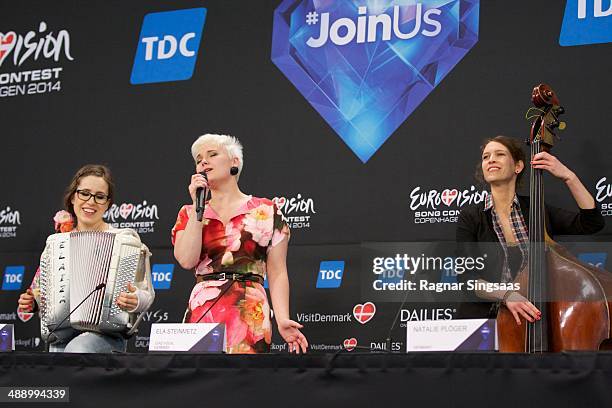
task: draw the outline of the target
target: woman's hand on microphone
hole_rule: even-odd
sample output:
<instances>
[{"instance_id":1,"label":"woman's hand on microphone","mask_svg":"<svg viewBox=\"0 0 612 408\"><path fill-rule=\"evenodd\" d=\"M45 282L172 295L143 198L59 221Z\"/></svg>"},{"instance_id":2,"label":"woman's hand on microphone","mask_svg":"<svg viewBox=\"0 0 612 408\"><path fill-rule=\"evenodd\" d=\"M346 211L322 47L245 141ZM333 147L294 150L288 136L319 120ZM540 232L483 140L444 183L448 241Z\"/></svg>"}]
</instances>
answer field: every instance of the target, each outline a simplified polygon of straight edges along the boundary
<instances>
[{"instance_id":1,"label":"woman's hand on microphone","mask_svg":"<svg viewBox=\"0 0 612 408\"><path fill-rule=\"evenodd\" d=\"M196 173L191 176L191 182L188 188L191 197L193 203L195 206L197 201L196 192L198 188L208 188L208 183L206 179L202 174Z\"/></svg>"}]
</instances>

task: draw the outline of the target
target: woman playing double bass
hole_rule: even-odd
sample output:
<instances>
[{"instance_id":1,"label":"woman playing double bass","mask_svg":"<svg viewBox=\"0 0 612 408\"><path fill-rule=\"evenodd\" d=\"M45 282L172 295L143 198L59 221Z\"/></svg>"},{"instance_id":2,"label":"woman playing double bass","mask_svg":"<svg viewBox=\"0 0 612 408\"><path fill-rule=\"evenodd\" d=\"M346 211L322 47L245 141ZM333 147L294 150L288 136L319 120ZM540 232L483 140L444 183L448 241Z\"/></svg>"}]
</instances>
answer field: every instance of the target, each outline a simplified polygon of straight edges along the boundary
<instances>
[{"instance_id":1,"label":"woman playing double bass","mask_svg":"<svg viewBox=\"0 0 612 408\"><path fill-rule=\"evenodd\" d=\"M517 274L527 265L529 248L529 197L517 196L516 191L527 165L521 142L504 135L485 140L481 148L481 162L476 173L490 186L490 193L485 202L462 209L457 223L456 238L460 251L465 255L476 255L478 251L490 252L493 247L495 254L488 253L487 267L480 275L466 274L461 279L474 279L490 282L513 282ZM545 205L545 218L546 230L550 236L563 235L594 234L604 228L604 220L597 208L593 197L581 182L577 175L551 154L543 151L534 155L530 164L533 168L546 171L564 183L573 197L579 209L572 211ZM542 311L518 291L501 290L492 292L480 291L470 293L460 307L459 318L495 318L500 307L505 307L510 311L517 325L522 325L523 321L534 322L542 318ZM501 245L485 244L478 250L478 243L497 243Z\"/></svg>"}]
</instances>

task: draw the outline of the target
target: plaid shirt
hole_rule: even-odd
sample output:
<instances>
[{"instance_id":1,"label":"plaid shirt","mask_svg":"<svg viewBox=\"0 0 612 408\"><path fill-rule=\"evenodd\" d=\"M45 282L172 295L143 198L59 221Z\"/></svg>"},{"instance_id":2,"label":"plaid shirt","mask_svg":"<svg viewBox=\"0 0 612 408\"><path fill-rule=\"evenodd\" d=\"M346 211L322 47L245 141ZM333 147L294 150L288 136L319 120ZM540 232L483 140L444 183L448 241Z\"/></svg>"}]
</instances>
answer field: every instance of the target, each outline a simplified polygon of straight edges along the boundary
<instances>
[{"instance_id":1,"label":"plaid shirt","mask_svg":"<svg viewBox=\"0 0 612 408\"><path fill-rule=\"evenodd\" d=\"M522 261L520 271L526 266L528 259L528 240L529 240L527 227L521 211L520 204L517 196L515 194L512 204L512 210L510 216L510 224L517 240L522 254ZM488 194L485 202L483 211L487 211L491 210L492 216L493 227L501 245L505 256L501 282L511 282L512 276L508 261L508 247L497 213L494 208L492 194Z\"/></svg>"}]
</instances>

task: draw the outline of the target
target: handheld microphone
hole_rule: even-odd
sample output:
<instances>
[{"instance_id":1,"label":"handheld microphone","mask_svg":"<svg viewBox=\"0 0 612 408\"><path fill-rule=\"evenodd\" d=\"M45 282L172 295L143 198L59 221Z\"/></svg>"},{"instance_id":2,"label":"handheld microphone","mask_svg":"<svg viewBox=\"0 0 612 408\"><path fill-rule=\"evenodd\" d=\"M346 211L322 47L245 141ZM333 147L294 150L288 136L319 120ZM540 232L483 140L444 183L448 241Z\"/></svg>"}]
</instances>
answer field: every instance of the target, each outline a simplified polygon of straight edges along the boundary
<instances>
[{"instance_id":1,"label":"handheld microphone","mask_svg":"<svg viewBox=\"0 0 612 408\"><path fill-rule=\"evenodd\" d=\"M204 210L206 197L208 194L208 189L202 187L198 187L196 191L196 212L198 221L202 221L203 217ZM199 173L204 176L204 178L208 181L206 172L203 171Z\"/></svg>"},{"instance_id":2,"label":"handheld microphone","mask_svg":"<svg viewBox=\"0 0 612 408\"><path fill-rule=\"evenodd\" d=\"M106 283L101 283L95 287L80 303L67 314L62 320L49 334L45 343L45 351L48 352L49 350L49 346L53 343L59 339L54 335L55 331L59 329L64 322L93 294L106 286Z\"/></svg>"}]
</instances>

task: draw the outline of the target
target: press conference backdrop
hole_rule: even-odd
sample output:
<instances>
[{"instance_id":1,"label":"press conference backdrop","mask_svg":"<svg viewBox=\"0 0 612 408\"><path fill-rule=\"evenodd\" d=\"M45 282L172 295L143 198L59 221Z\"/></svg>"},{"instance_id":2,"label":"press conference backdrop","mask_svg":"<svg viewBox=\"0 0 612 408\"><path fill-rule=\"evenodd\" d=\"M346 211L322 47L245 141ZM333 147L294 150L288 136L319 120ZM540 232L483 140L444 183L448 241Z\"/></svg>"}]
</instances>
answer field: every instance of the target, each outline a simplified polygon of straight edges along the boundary
<instances>
[{"instance_id":1,"label":"press conference backdrop","mask_svg":"<svg viewBox=\"0 0 612 408\"><path fill-rule=\"evenodd\" d=\"M150 322L180 322L193 282L192 272L181 269L173 259L169 233L180 207L189 200L187 186L194 167L188 148L204 132L235 134L244 145L245 163L240 185L244 192L275 199L287 218L292 231L288 259L291 288L291 317L302 323L314 351L334 351L344 345L381 346L400 306L401 297L372 289L374 258L394 258L399 245L409 253L414 243L440 243L454 240L456 217L462 207L484 200L484 188L473 179L482 139L500 134L526 139L530 129L525 117L532 87L543 81L555 88L566 111L567 126L553 152L575 171L594 195L607 223L604 231L573 246L583 259L604 268L608 262L612 214L612 145L608 128L612 29L611 1L577 0L560 1L428 0L339 0L324 3L304 0L212 1L4 1L0 15L0 117L2 122L0 201L0 321L16 324L17 349L41 349L38 317L18 314L15 303L34 275L45 240L52 231L52 217L61 206L61 193L75 170L85 163L106 163L113 171L117 185L116 203L106 215L107 222L137 230L151 251L157 297L138 335L130 341L130 351L146 351ZM409 297L392 332L394 350L402 349L405 336L402 321L453 318L457 308L452 302L412 302ZM576 208L566 188L558 180L546 177L546 200L561 207ZM283 350L279 336L274 336L275 350Z\"/></svg>"}]
</instances>

